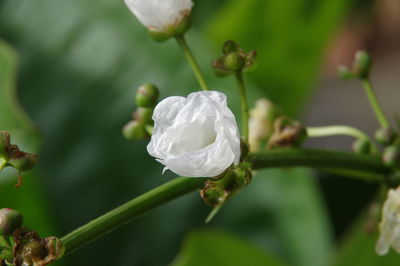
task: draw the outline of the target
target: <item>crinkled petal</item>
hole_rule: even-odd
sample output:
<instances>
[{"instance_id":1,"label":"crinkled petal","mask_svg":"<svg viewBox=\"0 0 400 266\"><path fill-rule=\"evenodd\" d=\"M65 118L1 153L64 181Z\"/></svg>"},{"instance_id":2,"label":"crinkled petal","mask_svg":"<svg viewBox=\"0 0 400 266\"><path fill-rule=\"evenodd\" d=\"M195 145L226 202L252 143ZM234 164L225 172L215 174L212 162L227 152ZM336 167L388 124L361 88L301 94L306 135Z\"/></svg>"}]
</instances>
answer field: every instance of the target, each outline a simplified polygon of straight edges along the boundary
<instances>
[{"instance_id":1,"label":"crinkled petal","mask_svg":"<svg viewBox=\"0 0 400 266\"><path fill-rule=\"evenodd\" d=\"M170 97L159 103L155 109L153 114L154 126L153 134L150 142L147 148L148 152L169 169L177 174L192 177L211 177L219 175L232 164L238 164L240 157L240 136L234 116L227 106L225 95L219 92L213 91L203 91L190 94L187 98L179 97Z\"/></svg>"}]
</instances>

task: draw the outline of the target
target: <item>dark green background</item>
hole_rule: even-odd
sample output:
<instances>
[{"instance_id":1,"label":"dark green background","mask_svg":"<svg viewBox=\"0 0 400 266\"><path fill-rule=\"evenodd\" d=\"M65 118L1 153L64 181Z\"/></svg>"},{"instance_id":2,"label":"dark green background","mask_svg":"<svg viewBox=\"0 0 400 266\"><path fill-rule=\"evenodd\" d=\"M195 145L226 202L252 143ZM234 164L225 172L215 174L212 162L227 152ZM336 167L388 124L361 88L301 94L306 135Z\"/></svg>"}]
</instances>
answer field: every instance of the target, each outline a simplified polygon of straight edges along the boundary
<instances>
[{"instance_id":1,"label":"dark green background","mask_svg":"<svg viewBox=\"0 0 400 266\"><path fill-rule=\"evenodd\" d=\"M133 110L135 90L141 83L152 82L161 88L161 98L173 95L184 95L200 89L176 44L172 41L161 44L152 41L146 31L131 14L121 1L101 0L1 0L0 5L0 36L3 40L0 47L0 109L0 128L10 130L15 140L29 151L37 151L40 157L38 164L32 172L24 175L26 184L18 190L13 188L16 173L10 170L0 174L0 206L16 208L25 214L26 225L37 230L43 235L62 235L130 199L174 177L172 173L161 174L162 166L147 154L145 141L126 141L121 134L121 128L128 121ZM335 264L334 228L341 219L327 214L324 198L339 200L336 190L325 189L325 198L313 174L309 169L278 170L260 171L252 184L229 202L211 224L206 226L203 222L210 209L193 193L155 210L63 259L62 265L166 265L175 259L176 265L271 265L322 266ZM258 68L247 77L251 101L260 96L268 97L281 106L289 114L298 116L310 95L321 66L321 57L334 30L343 23L352 6L351 0L267 0L197 0L193 12L193 27L187 37L214 89L222 90L228 95L230 107L238 113L238 100L232 79L215 79L209 66L211 59L219 56L219 48L226 39L235 39L246 49L256 49L259 55ZM362 234L348 242L346 249L340 253L338 265L384 265L373 253L374 237L370 238ZM32 119L36 128L32 128L8 97L16 86L21 104ZM357 264L360 255L372 257L361 264ZM366 201L361 197L357 209ZM323 189L331 184L324 182ZM349 217L355 216L353 208ZM183 253L177 256L183 245Z\"/></svg>"}]
</instances>

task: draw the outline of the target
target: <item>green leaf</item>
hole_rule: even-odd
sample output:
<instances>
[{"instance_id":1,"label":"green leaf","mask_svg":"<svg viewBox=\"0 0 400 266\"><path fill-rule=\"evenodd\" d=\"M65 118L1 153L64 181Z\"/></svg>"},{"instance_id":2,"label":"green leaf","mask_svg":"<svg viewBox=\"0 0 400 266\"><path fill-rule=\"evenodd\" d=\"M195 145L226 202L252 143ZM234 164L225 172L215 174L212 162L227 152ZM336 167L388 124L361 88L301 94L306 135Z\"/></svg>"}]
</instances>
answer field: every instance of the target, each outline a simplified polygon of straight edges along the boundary
<instances>
[{"instance_id":1,"label":"green leaf","mask_svg":"<svg viewBox=\"0 0 400 266\"><path fill-rule=\"evenodd\" d=\"M241 239L228 234L213 230L198 230L189 234L185 240L181 252L172 265L175 266L202 266L207 265L230 266L241 266L245 265L260 266L283 266L284 264L277 259L277 258L256 246L249 243Z\"/></svg>"},{"instance_id":2,"label":"green leaf","mask_svg":"<svg viewBox=\"0 0 400 266\"><path fill-rule=\"evenodd\" d=\"M391 249L387 255L383 256L379 256L375 251L375 245L378 238L378 234L377 225L366 220L364 216L356 222L354 226L345 238L338 252L335 266L354 266L358 265L367 266L398 266L400 261L400 255Z\"/></svg>"},{"instance_id":3,"label":"green leaf","mask_svg":"<svg viewBox=\"0 0 400 266\"><path fill-rule=\"evenodd\" d=\"M213 19L208 20L208 31L218 48L227 40L235 40L247 50L252 48L258 52L258 68L251 75L259 87L276 103L282 106L285 111L292 115L297 114L309 96L321 65L323 52L332 33L339 24L352 0L331 0L321 1L299 0L266 1L254 0L232 0L225 3Z\"/></svg>"}]
</instances>

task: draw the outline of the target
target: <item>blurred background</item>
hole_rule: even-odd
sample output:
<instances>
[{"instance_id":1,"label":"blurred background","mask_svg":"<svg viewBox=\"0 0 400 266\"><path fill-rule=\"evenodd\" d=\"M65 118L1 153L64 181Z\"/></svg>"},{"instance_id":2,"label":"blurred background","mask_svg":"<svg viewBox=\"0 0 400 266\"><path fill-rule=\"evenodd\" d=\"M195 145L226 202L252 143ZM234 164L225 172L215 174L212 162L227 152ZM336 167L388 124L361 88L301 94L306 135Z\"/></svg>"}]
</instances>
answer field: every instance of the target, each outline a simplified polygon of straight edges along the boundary
<instances>
[{"instance_id":1,"label":"blurred background","mask_svg":"<svg viewBox=\"0 0 400 266\"><path fill-rule=\"evenodd\" d=\"M146 31L124 5L123 1L96 0L0 0L0 128L11 131L13 140L28 151L39 153L40 159L34 170L24 175L24 186L14 189L17 174L11 170L0 172L0 207L13 207L24 214L26 226L36 229L43 236L52 235L61 236L92 219L150 189L174 178L172 173L161 174L162 166L147 154L145 141L127 141L122 137L121 128L131 118L136 88L142 83L153 82L160 88L162 98L172 95L184 95L199 89L191 71L174 41L159 44L152 41ZM272 169L258 172L251 185L230 200L214 220L206 226L204 220L210 210L195 192L155 210L63 259L58 265L291 265L298 266L359 265L398 265L400 256L392 252L382 259L373 253L376 238L375 221L366 212L378 186L312 171L308 169ZM386 114L392 118L399 112L400 56L400 0L281 0L194 0L193 25L187 37L212 86L228 94L231 107L237 112L239 105L233 80L215 78L210 67L211 60L219 55L223 42L229 39L237 40L246 50L255 49L259 55L258 68L246 77L252 102L259 97L267 97L281 106L289 114L312 126L349 124L373 134L378 125L359 83L340 81L336 75L337 64L351 64L355 50L366 49L371 53L375 62L372 78ZM345 137L310 140L306 146L312 147L349 150L352 140ZM16 96L26 113L13 103Z\"/></svg>"}]
</instances>

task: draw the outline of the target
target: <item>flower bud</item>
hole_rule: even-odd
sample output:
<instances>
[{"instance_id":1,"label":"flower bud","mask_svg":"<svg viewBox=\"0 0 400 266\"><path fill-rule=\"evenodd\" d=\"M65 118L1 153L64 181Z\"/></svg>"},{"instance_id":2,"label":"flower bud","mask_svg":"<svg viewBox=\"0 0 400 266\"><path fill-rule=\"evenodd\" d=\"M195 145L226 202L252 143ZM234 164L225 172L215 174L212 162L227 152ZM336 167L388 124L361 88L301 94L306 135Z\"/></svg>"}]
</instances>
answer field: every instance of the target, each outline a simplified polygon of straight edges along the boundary
<instances>
[{"instance_id":1,"label":"flower bud","mask_svg":"<svg viewBox=\"0 0 400 266\"><path fill-rule=\"evenodd\" d=\"M238 166L240 167L235 167L234 171L235 179L235 189L238 189L243 187L247 185L251 182L252 178L252 174L249 168L247 167L242 167Z\"/></svg>"},{"instance_id":2,"label":"flower bud","mask_svg":"<svg viewBox=\"0 0 400 266\"><path fill-rule=\"evenodd\" d=\"M224 65L225 69L226 69L229 71L237 72L238 71L242 70L242 69L245 64L245 58L243 58L240 54L236 52L231 52L233 53L230 53L225 56Z\"/></svg>"},{"instance_id":3,"label":"flower bud","mask_svg":"<svg viewBox=\"0 0 400 266\"><path fill-rule=\"evenodd\" d=\"M159 92L158 88L154 85L149 83L140 86L136 94L136 104L140 107L145 107L150 108L154 107L157 103L158 98L159 96Z\"/></svg>"},{"instance_id":4,"label":"flower bud","mask_svg":"<svg viewBox=\"0 0 400 266\"><path fill-rule=\"evenodd\" d=\"M389 128L382 128L378 129L375 133L375 140L379 143L383 145L388 145L392 143L396 137L396 133L392 129L388 127Z\"/></svg>"},{"instance_id":5,"label":"flower bud","mask_svg":"<svg viewBox=\"0 0 400 266\"><path fill-rule=\"evenodd\" d=\"M137 121L129 121L123 128L123 134L125 138L132 140L142 139L148 136L146 131L145 128L145 124L141 122Z\"/></svg>"},{"instance_id":6,"label":"flower bud","mask_svg":"<svg viewBox=\"0 0 400 266\"><path fill-rule=\"evenodd\" d=\"M214 206L218 206L223 204L226 200L229 194L223 187L214 185L209 185L211 184L210 182L208 186L206 183L205 189L204 187L200 192L201 198L209 205Z\"/></svg>"},{"instance_id":7,"label":"flower bud","mask_svg":"<svg viewBox=\"0 0 400 266\"><path fill-rule=\"evenodd\" d=\"M0 156L7 158L7 150L10 145L10 136L8 132L6 131L0 131Z\"/></svg>"},{"instance_id":8,"label":"flower bud","mask_svg":"<svg viewBox=\"0 0 400 266\"><path fill-rule=\"evenodd\" d=\"M152 108L139 107L133 114L133 119L136 121L147 124L152 122L152 118L153 110Z\"/></svg>"},{"instance_id":9,"label":"flower bud","mask_svg":"<svg viewBox=\"0 0 400 266\"><path fill-rule=\"evenodd\" d=\"M37 261L38 262L39 262L45 259L48 253L46 246L46 242L40 240L38 241L32 241L26 244L23 248L21 252L21 257L24 263L24 265L35 265Z\"/></svg>"},{"instance_id":10,"label":"flower bud","mask_svg":"<svg viewBox=\"0 0 400 266\"><path fill-rule=\"evenodd\" d=\"M165 41L171 37L184 34L190 26L190 15L193 4L191 0L182 0L178 1L164 0L124 0L130 10L138 19L150 32L153 38L158 41Z\"/></svg>"},{"instance_id":11,"label":"flower bud","mask_svg":"<svg viewBox=\"0 0 400 266\"><path fill-rule=\"evenodd\" d=\"M371 143L369 140L365 139L358 139L354 141L352 145L352 149L355 153L364 154L370 154L371 152L371 147L372 149Z\"/></svg>"},{"instance_id":12,"label":"flower bud","mask_svg":"<svg viewBox=\"0 0 400 266\"><path fill-rule=\"evenodd\" d=\"M37 161L37 155L21 152L21 153L14 157L15 156L11 155L9 160L8 163L11 166L20 171L27 171L33 168Z\"/></svg>"},{"instance_id":13,"label":"flower bud","mask_svg":"<svg viewBox=\"0 0 400 266\"><path fill-rule=\"evenodd\" d=\"M400 149L399 147L395 145L390 145L392 146L389 146L384 149L383 156L382 158L385 165L389 167L400 168Z\"/></svg>"},{"instance_id":14,"label":"flower bud","mask_svg":"<svg viewBox=\"0 0 400 266\"><path fill-rule=\"evenodd\" d=\"M256 58L256 51L251 51L247 53L242 49L240 47L236 42L229 40L225 42L222 50L224 55L212 61L212 66L215 71L216 75L221 77L225 76L242 71L249 70L254 63Z\"/></svg>"},{"instance_id":15,"label":"flower bud","mask_svg":"<svg viewBox=\"0 0 400 266\"><path fill-rule=\"evenodd\" d=\"M23 216L18 212L12 209L8 208L2 208L4 209L0 209L0 234L5 236L9 236L12 235L14 231L22 226L23 220Z\"/></svg>"},{"instance_id":16,"label":"flower bud","mask_svg":"<svg viewBox=\"0 0 400 266\"><path fill-rule=\"evenodd\" d=\"M356 52L355 58L353 66L353 73L358 77L362 79L364 79L368 78L372 63L372 61L370 57L366 51L361 50Z\"/></svg>"}]
</instances>

